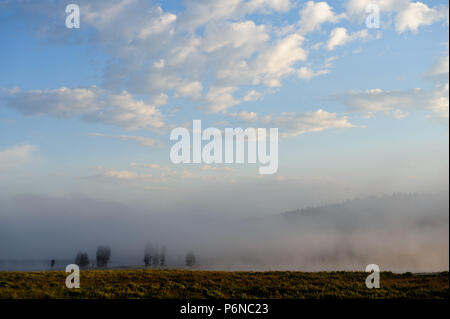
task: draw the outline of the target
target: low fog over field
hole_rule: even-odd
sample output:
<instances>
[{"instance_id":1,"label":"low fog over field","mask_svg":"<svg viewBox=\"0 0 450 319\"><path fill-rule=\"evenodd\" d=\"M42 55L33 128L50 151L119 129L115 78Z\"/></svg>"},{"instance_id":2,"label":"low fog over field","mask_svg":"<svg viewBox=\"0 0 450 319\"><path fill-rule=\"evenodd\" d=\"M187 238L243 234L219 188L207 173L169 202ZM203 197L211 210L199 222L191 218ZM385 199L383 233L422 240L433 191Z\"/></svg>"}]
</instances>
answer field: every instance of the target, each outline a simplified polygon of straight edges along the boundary
<instances>
[{"instance_id":1,"label":"low fog over field","mask_svg":"<svg viewBox=\"0 0 450 319\"><path fill-rule=\"evenodd\" d=\"M197 256L197 268L218 269L251 269L255 270L284 269L313 271L322 270L363 270L366 264L377 263L382 270L422 272L448 270L449 252L449 203L447 194L437 195L411 195L399 194L350 200L342 203L303 209L284 213L276 212L269 216L233 218L212 214L208 217L192 213L178 214L149 214L149 208L100 201L81 196L62 197L20 196L0 200L0 222L0 268L7 268L7 260L47 260L52 259L72 261L78 251L86 251L93 261L97 246L107 244L112 249L112 265L137 266L142 265L145 245L150 242L167 248L167 267L183 266L186 253L192 249ZM20 261L13 268L21 269Z\"/></svg>"}]
</instances>

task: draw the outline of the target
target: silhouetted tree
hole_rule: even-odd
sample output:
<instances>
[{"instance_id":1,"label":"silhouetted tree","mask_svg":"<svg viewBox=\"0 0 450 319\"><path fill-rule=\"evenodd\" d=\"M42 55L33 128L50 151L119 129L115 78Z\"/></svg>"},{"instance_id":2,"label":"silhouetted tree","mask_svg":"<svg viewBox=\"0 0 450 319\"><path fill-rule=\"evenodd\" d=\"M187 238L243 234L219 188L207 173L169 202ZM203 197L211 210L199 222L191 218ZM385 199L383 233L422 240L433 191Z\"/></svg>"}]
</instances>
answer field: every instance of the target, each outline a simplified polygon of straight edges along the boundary
<instances>
[{"instance_id":1,"label":"silhouetted tree","mask_svg":"<svg viewBox=\"0 0 450 319\"><path fill-rule=\"evenodd\" d=\"M161 250L159 258L160 264L161 267L165 266L166 258L166 249L164 245Z\"/></svg>"},{"instance_id":2,"label":"silhouetted tree","mask_svg":"<svg viewBox=\"0 0 450 319\"><path fill-rule=\"evenodd\" d=\"M78 253L76 256L74 263L80 267L80 268L84 268L88 266L89 266L90 263L89 258L87 253L78 252Z\"/></svg>"},{"instance_id":3,"label":"silhouetted tree","mask_svg":"<svg viewBox=\"0 0 450 319\"><path fill-rule=\"evenodd\" d=\"M191 250L186 256L186 265L190 267L194 266L196 262L196 258L193 252Z\"/></svg>"},{"instance_id":4,"label":"silhouetted tree","mask_svg":"<svg viewBox=\"0 0 450 319\"><path fill-rule=\"evenodd\" d=\"M145 248L144 253L144 261L145 267L148 267L151 263L152 255L152 247L150 243L148 243Z\"/></svg>"},{"instance_id":5,"label":"silhouetted tree","mask_svg":"<svg viewBox=\"0 0 450 319\"><path fill-rule=\"evenodd\" d=\"M161 255L157 246L154 246L150 243L148 243L145 248L144 255L144 263L146 267L149 266L159 266L161 262ZM164 258L165 260L165 255Z\"/></svg>"},{"instance_id":6,"label":"silhouetted tree","mask_svg":"<svg viewBox=\"0 0 450 319\"><path fill-rule=\"evenodd\" d=\"M109 246L99 246L96 253L96 257L97 267L104 268L102 267L107 267L108 263L110 259L111 254L111 250Z\"/></svg>"},{"instance_id":7,"label":"silhouetted tree","mask_svg":"<svg viewBox=\"0 0 450 319\"><path fill-rule=\"evenodd\" d=\"M50 263L51 265L51 269L53 270L55 264L55 260L53 258Z\"/></svg>"},{"instance_id":8,"label":"silhouetted tree","mask_svg":"<svg viewBox=\"0 0 450 319\"><path fill-rule=\"evenodd\" d=\"M156 246L156 248L154 248L153 252L152 265L156 267L159 266L160 258L159 250Z\"/></svg>"}]
</instances>

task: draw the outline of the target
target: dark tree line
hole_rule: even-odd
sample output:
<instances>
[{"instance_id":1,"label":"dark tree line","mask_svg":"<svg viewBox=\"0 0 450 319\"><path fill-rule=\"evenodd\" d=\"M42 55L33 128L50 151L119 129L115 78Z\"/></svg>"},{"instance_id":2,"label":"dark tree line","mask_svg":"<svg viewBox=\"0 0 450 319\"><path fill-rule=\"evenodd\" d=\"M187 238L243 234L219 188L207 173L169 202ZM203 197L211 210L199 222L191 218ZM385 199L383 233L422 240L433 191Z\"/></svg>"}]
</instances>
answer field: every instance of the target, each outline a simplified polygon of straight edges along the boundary
<instances>
[{"instance_id":1,"label":"dark tree line","mask_svg":"<svg viewBox=\"0 0 450 319\"><path fill-rule=\"evenodd\" d=\"M145 267L152 266L157 266L164 267L166 263L166 249L164 245L160 250L157 246L154 246L150 243L148 243L145 248L144 253L144 263Z\"/></svg>"},{"instance_id":2,"label":"dark tree line","mask_svg":"<svg viewBox=\"0 0 450 319\"><path fill-rule=\"evenodd\" d=\"M75 262L73 262L81 268L86 268L90 263L89 258L87 253L78 252L77 257L76 255Z\"/></svg>"},{"instance_id":3,"label":"dark tree line","mask_svg":"<svg viewBox=\"0 0 450 319\"><path fill-rule=\"evenodd\" d=\"M166 246L159 247L159 246L148 243L145 248L144 253L144 259L143 259L145 267L166 267ZM96 253L96 263L97 268L107 268L111 257L111 250L109 246L98 246ZM83 269L88 267L91 263L88 254L81 251L77 253L74 263ZM196 257L193 251L189 251L185 258L185 264L189 267L193 267L196 263ZM53 259L51 265L52 269L55 263ZM93 262L92 261L92 268L96 264Z\"/></svg>"},{"instance_id":4,"label":"dark tree line","mask_svg":"<svg viewBox=\"0 0 450 319\"><path fill-rule=\"evenodd\" d=\"M145 267L150 267L148 266L156 267L158 266L163 268L166 264L166 249L164 245L160 250L157 245L155 246L150 243L148 243L145 248L144 253L144 259L143 259ZM185 258L185 264L189 267L193 267L196 263L196 257L193 251L189 251Z\"/></svg>"},{"instance_id":5,"label":"dark tree line","mask_svg":"<svg viewBox=\"0 0 450 319\"><path fill-rule=\"evenodd\" d=\"M97 267L102 268L107 268L111 255L111 250L109 246L100 246L97 248L96 257L96 261ZM88 254L85 252L78 252L75 259L74 264L78 265L82 269L87 267L91 264ZM94 263L92 263L92 266L94 266Z\"/></svg>"}]
</instances>

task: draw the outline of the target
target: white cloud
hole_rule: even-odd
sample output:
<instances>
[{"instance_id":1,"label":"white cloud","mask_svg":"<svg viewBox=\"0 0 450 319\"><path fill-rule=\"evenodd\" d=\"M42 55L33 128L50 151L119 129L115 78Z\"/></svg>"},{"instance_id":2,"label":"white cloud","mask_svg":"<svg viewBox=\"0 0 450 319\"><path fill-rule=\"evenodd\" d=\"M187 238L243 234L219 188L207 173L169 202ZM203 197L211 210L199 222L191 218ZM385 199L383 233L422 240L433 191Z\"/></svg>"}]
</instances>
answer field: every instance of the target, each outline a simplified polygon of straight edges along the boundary
<instances>
[{"instance_id":1,"label":"white cloud","mask_svg":"<svg viewBox=\"0 0 450 319\"><path fill-rule=\"evenodd\" d=\"M390 115L399 118L399 114L404 114L405 111L418 110L428 110L435 116L443 118L448 118L448 85L431 90L416 89L403 91L384 91L380 89L375 89L364 91L355 91L344 94L336 95L331 97L348 107L350 112L354 112L363 113L366 117L370 117L379 113L386 115Z\"/></svg>"},{"instance_id":2,"label":"white cloud","mask_svg":"<svg viewBox=\"0 0 450 319\"><path fill-rule=\"evenodd\" d=\"M139 52L132 52L133 47L145 45L146 42L164 37L173 33L174 24L177 19L177 15L167 12L163 12L160 6L155 6L150 3L145 1L127 0L119 0L114 3L102 1L97 2L87 1L80 3L80 10L82 13L82 23L93 26L98 32L99 36L95 39L101 42L102 44L120 55ZM119 46L126 43L133 44L132 48L122 47ZM113 45L115 40L118 45Z\"/></svg>"},{"instance_id":3,"label":"white cloud","mask_svg":"<svg viewBox=\"0 0 450 319\"><path fill-rule=\"evenodd\" d=\"M191 97L198 98L201 96L203 88L202 84L198 81L194 81L189 83L183 84L176 88L176 92L175 96L178 97Z\"/></svg>"},{"instance_id":4,"label":"white cloud","mask_svg":"<svg viewBox=\"0 0 450 319\"><path fill-rule=\"evenodd\" d=\"M210 53L223 48L234 48L232 49L242 48L244 49L238 51L244 56L251 54L257 49L259 45L267 41L269 38L265 25L256 25L253 21L247 20L249 21L237 22L231 22L211 24L206 27L205 34L202 44L202 48L205 52Z\"/></svg>"},{"instance_id":5,"label":"white cloud","mask_svg":"<svg viewBox=\"0 0 450 319\"><path fill-rule=\"evenodd\" d=\"M338 15L334 12L332 7L326 2L320 2L308 1L300 12L300 19L299 23L300 33L304 34L320 29L321 25L327 22L332 23L336 23L344 17L342 15Z\"/></svg>"},{"instance_id":6,"label":"white cloud","mask_svg":"<svg viewBox=\"0 0 450 319\"><path fill-rule=\"evenodd\" d=\"M279 135L282 137L292 137L301 135L306 133L324 131L322 130L337 128L347 128L356 127L350 123L347 116L343 116L339 117L336 113L332 113L319 109L320 110L301 113L285 113L271 115L259 116L254 112L242 112L229 114L230 116L235 117L247 122L254 123L260 123L265 126L276 127L279 129Z\"/></svg>"},{"instance_id":7,"label":"white cloud","mask_svg":"<svg viewBox=\"0 0 450 319\"><path fill-rule=\"evenodd\" d=\"M207 0L191 0L186 2L186 9L180 16L180 24L181 28L186 29L192 32L197 28L212 22L223 21L229 19L236 19L241 18L250 13L259 12L266 14L274 12L286 12L290 10L292 6L291 0L251 0L247 1L241 0L217 0L213 1Z\"/></svg>"},{"instance_id":8,"label":"white cloud","mask_svg":"<svg viewBox=\"0 0 450 319\"><path fill-rule=\"evenodd\" d=\"M425 79L435 82L442 83L446 83L448 82L449 74L449 57L448 55L440 58L437 63L432 66L424 75Z\"/></svg>"},{"instance_id":9,"label":"white cloud","mask_svg":"<svg viewBox=\"0 0 450 319\"><path fill-rule=\"evenodd\" d=\"M26 144L22 145L18 145L0 150L0 170L8 169L17 167L25 164L31 161L33 153L37 152L37 147L33 145Z\"/></svg>"},{"instance_id":10,"label":"white cloud","mask_svg":"<svg viewBox=\"0 0 450 319\"><path fill-rule=\"evenodd\" d=\"M121 126L128 130L147 129L161 129L164 125L163 116L157 107L139 100L135 100L132 95L125 91L119 94L108 95L105 99L101 101L103 107L101 111L92 113L91 113L86 117L90 120Z\"/></svg>"},{"instance_id":11,"label":"white cloud","mask_svg":"<svg viewBox=\"0 0 450 319\"><path fill-rule=\"evenodd\" d=\"M88 136L99 137L105 137L105 134L101 133L94 132L90 132L89 134L88 132Z\"/></svg>"},{"instance_id":12,"label":"white cloud","mask_svg":"<svg viewBox=\"0 0 450 319\"><path fill-rule=\"evenodd\" d=\"M431 111L434 116L449 119L449 84L447 83L439 87L431 94L431 98L429 106L429 110Z\"/></svg>"},{"instance_id":13,"label":"white cloud","mask_svg":"<svg viewBox=\"0 0 450 319\"><path fill-rule=\"evenodd\" d=\"M216 166L204 165L202 168L202 170L211 171L217 171L230 172L234 172L235 170L234 168L228 167Z\"/></svg>"},{"instance_id":14,"label":"white cloud","mask_svg":"<svg viewBox=\"0 0 450 319\"><path fill-rule=\"evenodd\" d=\"M347 12L349 16L359 18L362 22L367 16L366 9L369 4L377 4L381 13L395 14L394 20L396 31L402 33L408 30L416 33L420 27L432 24L446 18L448 19L448 8L431 8L419 1L413 2L410 0L351 0L347 2Z\"/></svg>"},{"instance_id":15,"label":"white cloud","mask_svg":"<svg viewBox=\"0 0 450 319\"><path fill-rule=\"evenodd\" d=\"M133 162L129 164L131 165L130 166L134 167L138 166L151 169L161 170L164 168L160 165L155 163L145 164L140 164Z\"/></svg>"},{"instance_id":16,"label":"white cloud","mask_svg":"<svg viewBox=\"0 0 450 319\"><path fill-rule=\"evenodd\" d=\"M328 50L333 50L337 47L339 46L343 46L349 43L358 39L365 39L368 37L368 33L365 29L358 32L356 32L352 34L348 34L346 29L342 27L338 27L338 28L333 29L330 34L330 36L327 42L327 46Z\"/></svg>"},{"instance_id":17,"label":"white cloud","mask_svg":"<svg viewBox=\"0 0 450 319\"><path fill-rule=\"evenodd\" d=\"M143 146L150 147L157 147L162 145L163 144L159 141L155 140L151 138L139 136L124 135L112 136L108 136L102 133L98 133L94 132L92 133L88 133L88 136L99 137L107 137L123 141L129 141L137 143Z\"/></svg>"},{"instance_id":18,"label":"white cloud","mask_svg":"<svg viewBox=\"0 0 450 319\"><path fill-rule=\"evenodd\" d=\"M31 90L26 92L22 92L17 90L6 96L6 104L16 109L26 115L48 115L61 118L94 112L99 110L98 100L101 90L95 87L69 89L71 88L62 87L58 89L42 90Z\"/></svg>"},{"instance_id":19,"label":"white cloud","mask_svg":"<svg viewBox=\"0 0 450 319\"><path fill-rule=\"evenodd\" d=\"M306 51L300 46L305 39L296 33L277 34L272 26L257 24L249 19L250 14L257 12L267 14L278 12L286 13L293 7L292 0L222 0L212 1L206 0L186 1L183 11L176 14L163 10L147 1L127 0L118 0L111 3L80 0L79 4L83 13L82 24L92 28L92 45L96 46L112 58L113 63L106 65L103 74L103 89L118 92L125 89L128 94L141 95L164 96L160 101L153 100L149 103L155 107L168 103L170 97L201 99L208 99L207 92L215 92L214 87L232 87L238 90L241 85L261 84L271 87L279 87L283 78L295 72L295 63L306 60ZM123 122L123 118L132 118L135 123L141 115L134 117L120 106L120 114L110 117L103 113L87 117L109 123ZM34 14L35 19L41 18L50 30L55 22L45 11L33 6L37 10ZM228 97L229 103L213 103L212 109L225 109L239 101ZM143 124L133 125L124 122L122 126L131 129L140 128ZM324 2L314 6L315 13L325 8ZM97 103L87 101L89 107L100 107ZM24 4L21 9L29 11L29 6ZM113 97L113 102L126 98ZM91 113L81 109L79 114ZM69 105L70 112L74 112L75 108ZM208 81L211 73L214 81ZM202 32L195 32L200 26ZM51 36L50 31L42 33Z\"/></svg>"},{"instance_id":20,"label":"white cloud","mask_svg":"<svg viewBox=\"0 0 450 319\"><path fill-rule=\"evenodd\" d=\"M447 55L442 57L423 74L424 79L435 83L435 87L429 90L417 88L409 90L395 91L385 91L378 88L364 91L351 91L347 93L334 95L330 97L347 106L350 112L362 113L364 117L369 118L379 113L400 119L406 117L411 111L416 110L428 111L431 116L439 118L449 118L449 85L448 81L449 67L449 57Z\"/></svg>"},{"instance_id":21,"label":"white cloud","mask_svg":"<svg viewBox=\"0 0 450 319\"><path fill-rule=\"evenodd\" d=\"M242 111L244 112L234 113L230 114L230 116L237 117L242 120L247 121L252 121L257 119L257 114L254 112L248 112Z\"/></svg>"},{"instance_id":22,"label":"white cloud","mask_svg":"<svg viewBox=\"0 0 450 319\"><path fill-rule=\"evenodd\" d=\"M306 61L307 57L307 53L301 46L305 38L297 34L292 34L278 41L276 45L267 51L261 54L255 61L255 73L254 82L259 83L260 79L267 87L277 87L281 86L281 79L286 76L294 72L295 72L294 64L300 61Z\"/></svg>"},{"instance_id":23,"label":"white cloud","mask_svg":"<svg viewBox=\"0 0 450 319\"><path fill-rule=\"evenodd\" d=\"M269 13L273 11L286 12L287 12L291 9L292 5L291 1L289 0L250 0L247 4L248 11L251 12L258 10L264 13Z\"/></svg>"},{"instance_id":24,"label":"white cloud","mask_svg":"<svg viewBox=\"0 0 450 319\"><path fill-rule=\"evenodd\" d=\"M169 99L168 95L164 93L162 93L160 94L155 96L151 99L151 103L155 105L156 106L161 106L167 104Z\"/></svg>"},{"instance_id":25,"label":"white cloud","mask_svg":"<svg viewBox=\"0 0 450 319\"><path fill-rule=\"evenodd\" d=\"M408 8L398 13L396 20L396 30L400 33L402 33L409 29L409 30L413 32L417 32L420 26L425 25L429 25L444 18L445 17L445 13L429 7L426 4L419 2L409 4Z\"/></svg>"},{"instance_id":26,"label":"white cloud","mask_svg":"<svg viewBox=\"0 0 450 319\"><path fill-rule=\"evenodd\" d=\"M308 52L304 48L306 36L311 32L320 30L324 24L335 24L349 16L366 17L366 5L375 1L383 12L396 14L394 18L398 32L417 31L420 26L429 24L443 18L444 10L429 7L424 4L407 0L348 0L346 13L338 13L325 1L320 2L308 1L300 8L298 24L275 26L264 24L266 19L251 20L254 13L270 14L274 12L286 13L296 6L290 0L187 0L181 11L175 14L164 10L148 1L118 0L111 3L79 0L83 13L82 24L92 28L92 45L100 49L115 61L104 69L102 90L93 87L8 93L8 105L28 115L49 115L59 117L81 116L87 120L117 125L127 130L148 129L159 131L167 127L159 106L167 104L171 97L199 100L207 104L206 110L215 113L226 113L234 106L244 101L254 101L262 98L264 89L256 88L238 99L234 95L241 96L241 89L248 90L249 85L279 88L287 77L296 76L302 79L308 79L331 72L328 65L315 67L300 64L307 61ZM366 30L350 33L342 26L331 31L326 47L331 50L355 40L369 38ZM51 4L47 5L44 10L26 3L23 10L36 10L36 17L40 14L48 30L41 33L51 36L54 15L47 12ZM153 97L149 100L139 100L133 95L148 95ZM443 105L440 95L435 105ZM323 43L317 49L325 48Z\"/></svg>"},{"instance_id":27,"label":"white cloud","mask_svg":"<svg viewBox=\"0 0 450 319\"><path fill-rule=\"evenodd\" d=\"M181 27L193 31L198 27L213 21L221 20L229 18L238 17L242 15L241 9L242 1L240 0L221 0L211 1L207 0L193 1L191 0L186 2L186 9L180 16L180 23Z\"/></svg>"},{"instance_id":28,"label":"white cloud","mask_svg":"<svg viewBox=\"0 0 450 319\"><path fill-rule=\"evenodd\" d=\"M411 90L395 91L385 91L378 88L364 91L353 91L343 94L338 94L330 97L347 106L350 112L362 113L367 119L379 113L400 119L405 117L413 110L421 110L430 112L430 116L441 118L449 118L449 85L448 81L449 67L449 57L447 55L442 57L424 73L423 78L435 83L435 87L430 90L416 88Z\"/></svg>"},{"instance_id":29,"label":"white cloud","mask_svg":"<svg viewBox=\"0 0 450 319\"><path fill-rule=\"evenodd\" d=\"M406 8L409 4L411 0L349 0L346 5L347 9L347 13L351 16L361 16L364 18L367 16L366 9L369 4L376 4L379 8L381 12L386 12L399 11Z\"/></svg>"},{"instance_id":30,"label":"white cloud","mask_svg":"<svg viewBox=\"0 0 450 319\"><path fill-rule=\"evenodd\" d=\"M259 100L263 97L262 93L259 92L255 90L251 90L244 96L243 101L247 102L250 101L255 101Z\"/></svg>"},{"instance_id":31,"label":"white cloud","mask_svg":"<svg viewBox=\"0 0 450 319\"><path fill-rule=\"evenodd\" d=\"M209 104L209 111L213 113L223 113L233 106L240 102L233 97L233 92L237 89L233 87L212 87L206 95L205 99Z\"/></svg>"},{"instance_id":32,"label":"white cloud","mask_svg":"<svg viewBox=\"0 0 450 319\"><path fill-rule=\"evenodd\" d=\"M327 129L346 128L356 127L348 121L348 117L344 116L340 117L335 113L331 113L320 109L319 110L297 114L298 113L283 113L277 116L267 116L262 118L261 121L266 124L274 125L274 127L279 127L281 137L291 137L300 135L311 132L319 132Z\"/></svg>"},{"instance_id":33,"label":"white cloud","mask_svg":"<svg viewBox=\"0 0 450 319\"><path fill-rule=\"evenodd\" d=\"M309 80L310 79L314 77L322 75L327 74L331 71L327 69L320 69L316 71L308 67L301 67L297 72L297 76L301 79Z\"/></svg>"},{"instance_id":34,"label":"white cloud","mask_svg":"<svg viewBox=\"0 0 450 319\"><path fill-rule=\"evenodd\" d=\"M118 139L124 141L132 141L137 143L143 146L152 147L159 145L159 143L153 139L151 138L139 136L120 135L118 136L113 136L113 138Z\"/></svg>"},{"instance_id":35,"label":"white cloud","mask_svg":"<svg viewBox=\"0 0 450 319\"><path fill-rule=\"evenodd\" d=\"M153 176L150 174L139 174L135 172L127 170L121 170L107 169L100 166L95 169L100 173L100 177L108 178L127 181L138 180L142 180L149 179Z\"/></svg>"},{"instance_id":36,"label":"white cloud","mask_svg":"<svg viewBox=\"0 0 450 319\"><path fill-rule=\"evenodd\" d=\"M236 64L233 62L219 70L217 76L220 80L229 83L237 84L242 83L259 85L257 84L263 84L268 87L278 87L282 85L281 81L284 77L288 76L296 71L295 67L296 63L307 60L307 53L301 46L305 38L297 34L291 34L277 41L274 45L267 48L252 60L248 62L244 60ZM225 112L233 106L242 102L233 97L233 92L237 90L236 85L227 85L220 87L211 87L206 95L205 99L209 104L209 110L214 113Z\"/></svg>"},{"instance_id":37,"label":"white cloud","mask_svg":"<svg viewBox=\"0 0 450 319\"><path fill-rule=\"evenodd\" d=\"M26 115L44 115L65 118L76 116L81 116L90 121L106 123L120 126L128 130L143 129L150 129L157 130L163 128L164 124L164 118L157 106L135 99L132 95L125 91L118 94L107 94L102 90L95 87L85 88L67 88L63 87L59 89L45 90L33 90L25 92L18 92L7 95L3 97L7 106L14 108Z\"/></svg>"}]
</instances>

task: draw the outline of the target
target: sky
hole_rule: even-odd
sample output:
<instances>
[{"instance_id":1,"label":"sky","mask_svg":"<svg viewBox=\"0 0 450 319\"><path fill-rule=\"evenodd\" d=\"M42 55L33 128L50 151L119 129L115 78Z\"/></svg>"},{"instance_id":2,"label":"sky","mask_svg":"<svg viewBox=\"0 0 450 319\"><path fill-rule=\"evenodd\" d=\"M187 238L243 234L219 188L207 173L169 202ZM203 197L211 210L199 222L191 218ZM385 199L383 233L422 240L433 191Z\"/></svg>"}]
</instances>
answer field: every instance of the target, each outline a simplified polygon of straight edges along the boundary
<instances>
[{"instance_id":1,"label":"sky","mask_svg":"<svg viewBox=\"0 0 450 319\"><path fill-rule=\"evenodd\" d=\"M74 1L80 8L80 28L66 28L65 1L0 1L0 198L8 198L29 194L57 198L77 194L96 199L138 204L148 208L147 214L165 214L191 212L232 216L276 214L283 211L340 201L355 197L400 192L439 193L448 189L448 113L449 16L447 1L373 0L380 12L380 27L366 27L368 0L331 1L325 2L285 0L87 1ZM201 119L203 127L279 128L279 169L274 175L258 175L258 164L173 164L170 160L170 131L177 127L191 128L194 119Z\"/></svg>"}]
</instances>

